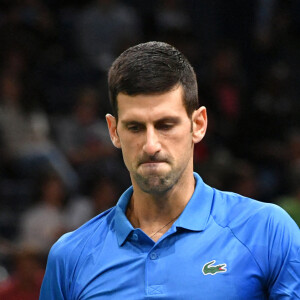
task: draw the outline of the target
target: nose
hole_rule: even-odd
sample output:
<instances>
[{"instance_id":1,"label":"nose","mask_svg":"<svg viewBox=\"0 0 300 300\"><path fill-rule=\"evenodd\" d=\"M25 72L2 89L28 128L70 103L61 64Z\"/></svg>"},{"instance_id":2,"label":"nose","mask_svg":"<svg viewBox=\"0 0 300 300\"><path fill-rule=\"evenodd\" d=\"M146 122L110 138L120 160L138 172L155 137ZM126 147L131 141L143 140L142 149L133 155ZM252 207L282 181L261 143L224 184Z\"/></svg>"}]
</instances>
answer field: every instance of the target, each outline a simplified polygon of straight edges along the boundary
<instances>
[{"instance_id":1,"label":"nose","mask_svg":"<svg viewBox=\"0 0 300 300\"><path fill-rule=\"evenodd\" d=\"M161 145L159 141L159 139L156 132L154 128L147 128L146 134L145 137L145 141L143 147L143 151L150 156L152 156L154 155L161 150Z\"/></svg>"}]
</instances>

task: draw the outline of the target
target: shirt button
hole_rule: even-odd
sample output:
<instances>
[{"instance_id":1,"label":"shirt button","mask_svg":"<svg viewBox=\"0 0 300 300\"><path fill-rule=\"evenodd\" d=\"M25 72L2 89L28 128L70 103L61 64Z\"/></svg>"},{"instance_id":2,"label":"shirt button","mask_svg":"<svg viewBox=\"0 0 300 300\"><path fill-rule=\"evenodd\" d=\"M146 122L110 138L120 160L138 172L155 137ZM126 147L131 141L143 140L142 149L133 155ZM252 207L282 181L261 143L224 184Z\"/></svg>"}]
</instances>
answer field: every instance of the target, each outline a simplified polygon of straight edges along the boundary
<instances>
[{"instance_id":1,"label":"shirt button","mask_svg":"<svg viewBox=\"0 0 300 300\"><path fill-rule=\"evenodd\" d=\"M132 236L132 240L137 241L138 239L138 234L134 233Z\"/></svg>"},{"instance_id":2,"label":"shirt button","mask_svg":"<svg viewBox=\"0 0 300 300\"><path fill-rule=\"evenodd\" d=\"M152 260L156 260L158 257L158 255L154 252L153 251L150 255L150 259Z\"/></svg>"}]
</instances>

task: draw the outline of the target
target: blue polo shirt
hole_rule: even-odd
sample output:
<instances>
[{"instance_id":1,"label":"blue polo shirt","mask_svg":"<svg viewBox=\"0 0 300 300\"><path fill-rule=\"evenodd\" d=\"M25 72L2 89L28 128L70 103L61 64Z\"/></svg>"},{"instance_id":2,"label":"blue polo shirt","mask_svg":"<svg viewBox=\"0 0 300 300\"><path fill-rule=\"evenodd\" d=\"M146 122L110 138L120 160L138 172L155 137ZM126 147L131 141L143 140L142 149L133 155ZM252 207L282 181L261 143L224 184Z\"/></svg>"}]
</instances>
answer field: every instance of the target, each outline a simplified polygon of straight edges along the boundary
<instances>
[{"instance_id":1,"label":"blue polo shirt","mask_svg":"<svg viewBox=\"0 0 300 300\"><path fill-rule=\"evenodd\" d=\"M207 186L195 172L196 185L194 193L181 215L159 241L155 242L146 235L142 230L133 228L124 213L133 191L131 187L123 194L116 206L94 218L75 231L64 235L54 244L49 254L46 271L39 300L55 300L66 299L70 300L113 299L185 299L252 299L300 299L300 230L288 214L276 205L263 203L232 193L222 192Z\"/></svg>"}]
</instances>

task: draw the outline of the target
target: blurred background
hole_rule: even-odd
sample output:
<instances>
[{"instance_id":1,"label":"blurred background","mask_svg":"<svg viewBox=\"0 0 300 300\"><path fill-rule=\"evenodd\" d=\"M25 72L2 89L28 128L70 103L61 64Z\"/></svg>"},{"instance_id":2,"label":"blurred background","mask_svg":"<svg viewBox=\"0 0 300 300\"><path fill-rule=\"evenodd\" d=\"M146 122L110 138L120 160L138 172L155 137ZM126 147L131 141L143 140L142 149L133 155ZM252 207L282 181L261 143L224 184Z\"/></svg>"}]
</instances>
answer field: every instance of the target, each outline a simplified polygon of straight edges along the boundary
<instances>
[{"instance_id":1,"label":"blurred background","mask_svg":"<svg viewBox=\"0 0 300 300\"><path fill-rule=\"evenodd\" d=\"M209 125L207 136L195 149L195 168L207 183L219 189L232 191L266 202L276 203L285 208L299 225L300 219L300 0L153 0L149 1L131 0L64 1L58 0L1 0L0 8L0 299L37 299L48 252L51 246L64 232L73 230L92 217L114 205L120 195L130 184L129 176L123 164L120 151L113 148L108 135L104 116L110 109L107 90L107 70L114 59L125 49L140 42L158 40L170 43L184 53L194 67L198 77L200 103L208 108Z\"/></svg>"}]
</instances>

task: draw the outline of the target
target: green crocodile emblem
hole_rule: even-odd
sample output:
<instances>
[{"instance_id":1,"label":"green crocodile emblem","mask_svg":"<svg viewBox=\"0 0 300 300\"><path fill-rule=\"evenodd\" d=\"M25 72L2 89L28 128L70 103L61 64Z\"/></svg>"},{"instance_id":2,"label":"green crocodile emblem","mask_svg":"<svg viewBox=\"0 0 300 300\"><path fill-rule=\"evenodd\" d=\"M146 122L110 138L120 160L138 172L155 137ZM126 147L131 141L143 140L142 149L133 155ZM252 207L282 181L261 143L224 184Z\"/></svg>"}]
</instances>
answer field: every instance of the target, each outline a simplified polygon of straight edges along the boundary
<instances>
[{"instance_id":1,"label":"green crocodile emblem","mask_svg":"<svg viewBox=\"0 0 300 300\"><path fill-rule=\"evenodd\" d=\"M227 271L226 266L226 264L221 264L214 266L212 265L216 263L216 260L212 260L204 265L202 271L204 275L209 275L207 274L215 275L217 273L225 272Z\"/></svg>"}]
</instances>

